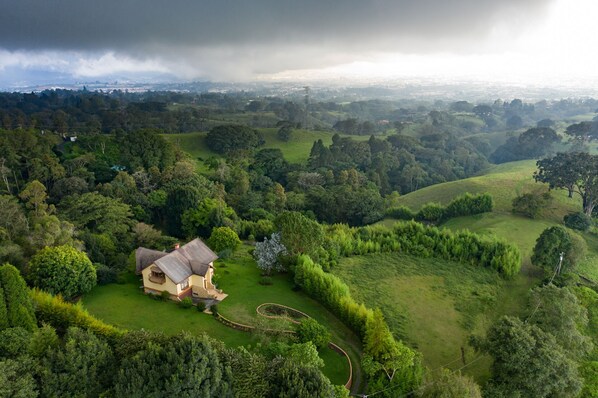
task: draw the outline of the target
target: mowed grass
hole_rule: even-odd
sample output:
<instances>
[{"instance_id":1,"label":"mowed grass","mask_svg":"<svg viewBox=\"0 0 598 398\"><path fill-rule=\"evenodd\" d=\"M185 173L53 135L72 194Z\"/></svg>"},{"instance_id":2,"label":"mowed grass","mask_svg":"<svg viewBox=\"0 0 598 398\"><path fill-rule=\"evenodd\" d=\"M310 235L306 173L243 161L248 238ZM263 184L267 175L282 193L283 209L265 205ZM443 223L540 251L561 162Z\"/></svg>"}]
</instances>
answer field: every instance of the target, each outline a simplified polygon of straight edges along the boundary
<instances>
[{"instance_id":1,"label":"mowed grass","mask_svg":"<svg viewBox=\"0 0 598 398\"><path fill-rule=\"evenodd\" d=\"M251 333L239 331L223 325L210 315L198 312L195 308L183 309L175 303L153 300L143 294L140 288L141 282L137 276L131 274L125 284L112 284L96 287L81 300L85 308L93 315L106 322L125 329L134 330L141 329L159 331L171 335L186 331L196 335L207 334L231 347L264 344L275 338L261 333ZM230 259L219 261L215 266L220 288L229 295L219 306L220 313L229 319L242 323L270 328L293 329L293 325L285 321L271 321L257 315L256 307L265 302L274 302L296 308L315 318L329 329L333 336L332 340L348 352L353 362L359 361L360 347L357 337L340 322L337 318L318 303L301 292L293 292L292 283L287 275L277 275L272 278L273 284L269 286L259 285L260 274L248 252L248 246L244 246ZM336 384L343 384L347 381L349 369L346 359L327 348L320 353L325 362L324 373Z\"/></svg>"},{"instance_id":2,"label":"mowed grass","mask_svg":"<svg viewBox=\"0 0 598 398\"><path fill-rule=\"evenodd\" d=\"M343 259L332 272L348 284L353 297L369 306L381 308L393 333L412 347L423 353L425 365L432 370L442 366L452 369L462 368L461 351L463 347L467 363L478 356L467 343L470 334L482 334L495 319L504 314L522 314L528 290L536 281L522 276L510 281L503 280L493 270L434 259L424 259L398 254L374 254ZM483 381L489 374L490 359L485 358L476 362L474 366L466 368L462 371Z\"/></svg>"}]
</instances>

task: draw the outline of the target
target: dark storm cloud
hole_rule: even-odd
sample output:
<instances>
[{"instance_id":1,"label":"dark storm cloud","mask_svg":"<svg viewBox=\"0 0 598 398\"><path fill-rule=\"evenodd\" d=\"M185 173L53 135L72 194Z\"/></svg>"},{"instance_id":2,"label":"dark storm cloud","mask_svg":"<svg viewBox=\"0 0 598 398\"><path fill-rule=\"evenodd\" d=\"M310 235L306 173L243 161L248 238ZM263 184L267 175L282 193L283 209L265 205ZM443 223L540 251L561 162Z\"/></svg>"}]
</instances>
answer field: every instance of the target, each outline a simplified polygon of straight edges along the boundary
<instances>
[{"instance_id":1,"label":"dark storm cloud","mask_svg":"<svg viewBox=\"0 0 598 398\"><path fill-rule=\"evenodd\" d=\"M180 57L182 62L192 65L200 59L204 64L210 55L215 60L233 59L236 54L240 62L249 62L252 70L274 71L292 65L304 67L336 62L344 57L331 54L363 53L368 51L397 52L458 51L474 48L476 40L487 35L496 25L517 18L526 19L542 13L550 0L309 0L117 0L0 0L0 46L11 51L24 50L113 51L138 57Z\"/></svg>"}]
</instances>

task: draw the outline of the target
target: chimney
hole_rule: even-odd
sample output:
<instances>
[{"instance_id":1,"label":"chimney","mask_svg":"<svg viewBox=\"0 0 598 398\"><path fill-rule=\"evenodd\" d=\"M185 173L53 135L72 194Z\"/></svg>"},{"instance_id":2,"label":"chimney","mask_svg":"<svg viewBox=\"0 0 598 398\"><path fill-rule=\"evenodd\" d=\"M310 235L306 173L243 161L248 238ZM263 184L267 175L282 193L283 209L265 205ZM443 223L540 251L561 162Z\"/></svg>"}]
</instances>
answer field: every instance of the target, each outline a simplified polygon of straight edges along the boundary
<instances>
[{"instance_id":1,"label":"chimney","mask_svg":"<svg viewBox=\"0 0 598 398\"><path fill-rule=\"evenodd\" d=\"M178 250L180 248L180 244L178 242L174 244L174 250Z\"/></svg>"}]
</instances>

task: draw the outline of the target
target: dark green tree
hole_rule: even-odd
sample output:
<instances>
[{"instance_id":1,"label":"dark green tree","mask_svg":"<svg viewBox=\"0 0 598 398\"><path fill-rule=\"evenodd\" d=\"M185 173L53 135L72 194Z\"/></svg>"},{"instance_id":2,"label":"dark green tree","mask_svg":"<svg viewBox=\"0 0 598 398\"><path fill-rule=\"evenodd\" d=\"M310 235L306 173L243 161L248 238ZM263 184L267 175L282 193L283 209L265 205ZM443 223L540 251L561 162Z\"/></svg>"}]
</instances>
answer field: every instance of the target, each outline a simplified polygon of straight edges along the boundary
<instances>
[{"instance_id":1,"label":"dark green tree","mask_svg":"<svg viewBox=\"0 0 598 398\"><path fill-rule=\"evenodd\" d=\"M4 302L3 306L6 310L6 322L0 322L9 327L21 327L32 332L37 326L37 324L32 302L28 292L28 287L17 269L13 266L9 264L5 264L0 267L0 290L3 294L0 297Z\"/></svg>"},{"instance_id":2,"label":"dark green tree","mask_svg":"<svg viewBox=\"0 0 598 398\"><path fill-rule=\"evenodd\" d=\"M36 382L33 376L35 368L35 362L25 356L17 359L7 359L0 362L0 397L21 398L36 398L39 394Z\"/></svg>"},{"instance_id":3,"label":"dark green tree","mask_svg":"<svg viewBox=\"0 0 598 398\"><path fill-rule=\"evenodd\" d=\"M598 202L598 155L594 155L584 152L572 152L570 153L559 153L554 157L541 160L537 162L538 168L534 175L535 180L549 184L550 188L556 188L567 189L571 198L575 192L582 197L583 210L587 216L591 217L594 208Z\"/></svg>"},{"instance_id":4,"label":"dark green tree","mask_svg":"<svg viewBox=\"0 0 598 398\"><path fill-rule=\"evenodd\" d=\"M114 363L112 352L109 345L97 337L92 332L70 327L65 335L63 345L54 350L48 350L42 361L43 366L40 381L42 395L46 397L98 397L112 385L112 379Z\"/></svg>"},{"instance_id":5,"label":"dark green tree","mask_svg":"<svg viewBox=\"0 0 598 398\"><path fill-rule=\"evenodd\" d=\"M184 398L190 398L228 397L232 396L230 371L222 366L215 350L206 338L200 338L189 335L183 334L166 341L163 345L151 344L131 358L124 361L116 378L114 389L114 396L123 398L160 397L174 395Z\"/></svg>"},{"instance_id":6,"label":"dark green tree","mask_svg":"<svg viewBox=\"0 0 598 398\"><path fill-rule=\"evenodd\" d=\"M222 154L238 150L247 150L255 148L263 144L264 142L260 133L250 127L242 125L221 125L213 128L209 131L206 137L206 142L209 148L213 151Z\"/></svg>"}]
</instances>

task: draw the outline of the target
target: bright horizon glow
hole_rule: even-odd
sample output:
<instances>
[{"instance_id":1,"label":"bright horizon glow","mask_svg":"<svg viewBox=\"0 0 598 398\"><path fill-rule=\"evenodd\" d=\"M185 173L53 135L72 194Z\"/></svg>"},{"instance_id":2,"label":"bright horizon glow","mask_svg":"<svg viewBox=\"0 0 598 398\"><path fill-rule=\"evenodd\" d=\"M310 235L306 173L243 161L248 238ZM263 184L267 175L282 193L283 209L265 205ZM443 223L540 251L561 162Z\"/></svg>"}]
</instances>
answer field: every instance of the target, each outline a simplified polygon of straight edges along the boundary
<instances>
[{"instance_id":1,"label":"bright horizon glow","mask_svg":"<svg viewBox=\"0 0 598 398\"><path fill-rule=\"evenodd\" d=\"M343 78L365 79L369 78L426 77L442 79L464 79L476 81L488 81L500 83L524 83L562 86L592 84L598 81L598 55L594 49L595 41L598 36L598 25L595 20L598 13L598 2L594 0L559 0L551 6L543 23L530 28L519 38L508 37L508 33L497 27L488 41L488 47L498 49L494 51L482 50L477 54L458 54L444 53L407 55L403 54L372 54L371 59L367 61L361 60L327 68L286 71L263 78L276 80ZM504 40L511 40L510 45L505 45ZM507 47L503 51L499 47Z\"/></svg>"}]
</instances>

